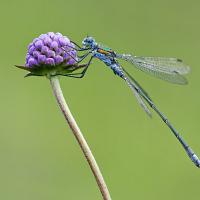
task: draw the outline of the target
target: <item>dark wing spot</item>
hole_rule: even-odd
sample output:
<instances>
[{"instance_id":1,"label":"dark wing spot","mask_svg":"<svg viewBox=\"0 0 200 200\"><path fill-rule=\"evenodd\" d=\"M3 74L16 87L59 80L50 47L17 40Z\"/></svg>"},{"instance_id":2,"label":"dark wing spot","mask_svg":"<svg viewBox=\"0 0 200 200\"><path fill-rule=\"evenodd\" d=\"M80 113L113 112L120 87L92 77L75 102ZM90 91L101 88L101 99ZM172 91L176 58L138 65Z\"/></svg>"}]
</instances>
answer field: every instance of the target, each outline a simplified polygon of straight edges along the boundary
<instances>
[{"instance_id":1,"label":"dark wing spot","mask_svg":"<svg viewBox=\"0 0 200 200\"><path fill-rule=\"evenodd\" d=\"M179 62L183 62L181 59L177 58L178 63Z\"/></svg>"}]
</instances>

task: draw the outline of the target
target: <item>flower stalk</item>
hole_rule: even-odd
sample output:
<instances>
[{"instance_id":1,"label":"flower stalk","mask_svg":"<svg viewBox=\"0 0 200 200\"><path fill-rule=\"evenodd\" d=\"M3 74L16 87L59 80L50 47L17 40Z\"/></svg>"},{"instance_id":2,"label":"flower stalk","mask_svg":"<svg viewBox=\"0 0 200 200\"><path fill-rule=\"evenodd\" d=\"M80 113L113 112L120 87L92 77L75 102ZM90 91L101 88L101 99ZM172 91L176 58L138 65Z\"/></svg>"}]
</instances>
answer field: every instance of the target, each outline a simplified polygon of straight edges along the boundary
<instances>
[{"instance_id":1,"label":"flower stalk","mask_svg":"<svg viewBox=\"0 0 200 200\"><path fill-rule=\"evenodd\" d=\"M50 80L53 91L59 106L73 133L80 146L87 161L94 175L99 188L102 194L104 200L111 200L111 198L107 187L100 170L91 151L78 126L70 111L70 110L64 98L60 85L59 81L58 76L67 76L71 73L81 68L83 68L88 64L81 64L77 62L78 59L76 50L74 45L68 37L64 36L60 33L49 32L45 34L41 34L38 38L36 38L29 44L27 53L25 66L15 65L19 68L25 70L29 72L25 77L34 76L45 76Z\"/></svg>"},{"instance_id":2,"label":"flower stalk","mask_svg":"<svg viewBox=\"0 0 200 200\"><path fill-rule=\"evenodd\" d=\"M95 177L97 183L102 195L104 200L111 200L111 197L109 193L108 189L101 172L95 159L85 139L72 114L66 102L61 89L59 81L58 76L51 76L49 77L53 92L59 106L62 112L72 131L89 165Z\"/></svg>"}]
</instances>

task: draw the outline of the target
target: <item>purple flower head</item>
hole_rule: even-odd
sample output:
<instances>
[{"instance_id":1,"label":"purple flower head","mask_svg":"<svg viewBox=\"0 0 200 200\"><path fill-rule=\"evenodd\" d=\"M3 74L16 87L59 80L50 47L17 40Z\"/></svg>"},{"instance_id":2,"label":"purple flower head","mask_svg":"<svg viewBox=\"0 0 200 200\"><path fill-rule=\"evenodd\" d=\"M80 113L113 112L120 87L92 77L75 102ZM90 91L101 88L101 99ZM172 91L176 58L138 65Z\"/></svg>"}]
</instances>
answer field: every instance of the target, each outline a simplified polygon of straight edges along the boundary
<instances>
[{"instance_id":1,"label":"purple flower head","mask_svg":"<svg viewBox=\"0 0 200 200\"><path fill-rule=\"evenodd\" d=\"M68 65L72 65L76 64L77 56L77 52L73 49L72 49L74 46L67 37L62 35L61 33L56 33L50 32L46 34L42 34L37 38L36 38L29 44L28 48L28 52L26 58L26 62L25 66L30 68L35 67L46 66L53 67L51 66L63 65L67 66Z\"/></svg>"},{"instance_id":2,"label":"purple flower head","mask_svg":"<svg viewBox=\"0 0 200 200\"><path fill-rule=\"evenodd\" d=\"M21 69L25 70L29 72L25 77L32 76L45 76L48 78L52 76L61 75L65 76L72 75L74 71L87 66L87 64L78 64L78 59L77 52L75 49L75 45L65 36L60 33L49 32L45 34L41 34L38 38L35 38L28 46L28 51L26 55L26 61L25 66L19 65L14 65Z\"/></svg>"}]
</instances>

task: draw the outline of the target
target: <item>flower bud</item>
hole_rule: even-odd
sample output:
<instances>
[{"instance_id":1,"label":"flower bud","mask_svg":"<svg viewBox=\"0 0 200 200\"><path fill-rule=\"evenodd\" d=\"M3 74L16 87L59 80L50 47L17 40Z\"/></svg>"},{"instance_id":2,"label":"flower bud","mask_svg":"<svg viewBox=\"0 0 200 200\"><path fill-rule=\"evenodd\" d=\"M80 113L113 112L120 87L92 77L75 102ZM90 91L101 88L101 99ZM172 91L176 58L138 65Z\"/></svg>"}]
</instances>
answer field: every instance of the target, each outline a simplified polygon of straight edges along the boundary
<instances>
[{"instance_id":1,"label":"flower bud","mask_svg":"<svg viewBox=\"0 0 200 200\"><path fill-rule=\"evenodd\" d=\"M79 68L77 55L77 53L75 49L75 45L65 36L64 37L61 33L57 33L49 32L46 34L42 34L37 38L34 39L28 46L28 51L26 57L26 61L25 66L16 66L19 68L29 71L30 73L25 76L46 76L48 77L52 75L66 75ZM83 65L80 66L83 67Z\"/></svg>"},{"instance_id":2,"label":"flower bud","mask_svg":"<svg viewBox=\"0 0 200 200\"><path fill-rule=\"evenodd\" d=\"M56 33L50 32L46 34L41 34L39 37L34 39L32 43L29 44L28 48L28 52L26 58L26 65L27 67L31 67L35 66L36 67L40 67L40 64L43 64L49 66L62 65L60 64L68 65L72 65L76 63L77 58L77 54L75 50L73 49L73 45L67 37L62 35L61 33Z\"/></svg>"}]
</instances>

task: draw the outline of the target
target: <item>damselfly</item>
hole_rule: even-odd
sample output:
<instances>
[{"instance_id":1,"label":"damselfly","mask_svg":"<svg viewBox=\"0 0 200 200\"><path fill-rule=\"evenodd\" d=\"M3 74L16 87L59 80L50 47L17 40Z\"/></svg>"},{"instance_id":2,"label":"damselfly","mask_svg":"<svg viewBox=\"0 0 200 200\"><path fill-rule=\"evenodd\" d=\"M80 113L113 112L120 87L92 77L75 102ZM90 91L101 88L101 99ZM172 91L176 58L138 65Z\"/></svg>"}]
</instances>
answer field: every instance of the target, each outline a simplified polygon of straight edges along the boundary
<instances>
[{"instance_id":1,"label":"damselfly","mask_svg":"<svg viewBox=\"0 0 200 200\"><path fill-rule=\"evenodd\" d=\"M178 132L172 125L163 113L156 107L154 103L150 97L147 93L131 75L122 67L118 61L120 59L124 60L132 64L137 68L149 74L166 81L177 84L187 84L187 79L183 75L187 74L190 70L189 66L185 65L181 60L176 58L154 57L147 57L133 56L129 54L119 54L107 47L98 44L93 37L86 37L82 42L82 47L72 41L75 44L76 48L72 47L78 51L86 52L76 61L79 63L83 60L90 55L89 62L85 66L82 72L78 73L66 74L65 76L77 78L82 78L85 74L87 70L90 65L93 58L97 58L105 63L113 72L124 80L131 89L140 105L149 116L151 116L151 113L148 107L148 105L156 112L170 129L182 145L189 157L194 163L198 167L200 167L200 161L198 157L179 134Z\"/></svg>"}]
</instances>

